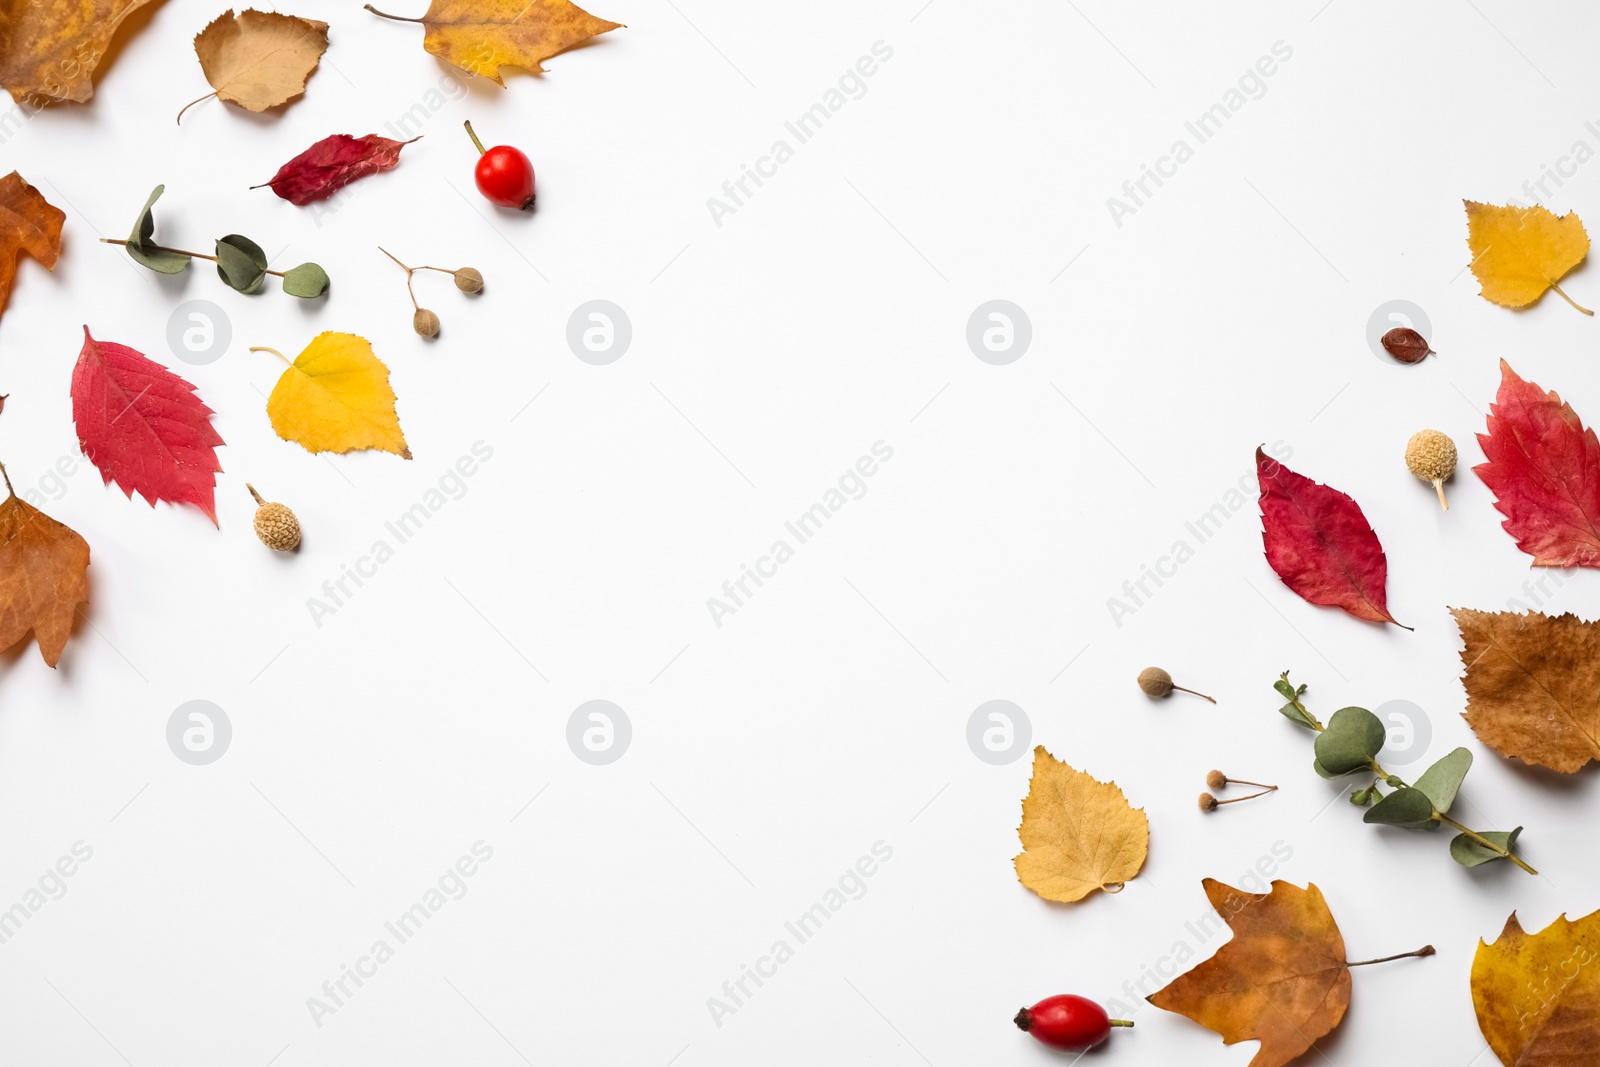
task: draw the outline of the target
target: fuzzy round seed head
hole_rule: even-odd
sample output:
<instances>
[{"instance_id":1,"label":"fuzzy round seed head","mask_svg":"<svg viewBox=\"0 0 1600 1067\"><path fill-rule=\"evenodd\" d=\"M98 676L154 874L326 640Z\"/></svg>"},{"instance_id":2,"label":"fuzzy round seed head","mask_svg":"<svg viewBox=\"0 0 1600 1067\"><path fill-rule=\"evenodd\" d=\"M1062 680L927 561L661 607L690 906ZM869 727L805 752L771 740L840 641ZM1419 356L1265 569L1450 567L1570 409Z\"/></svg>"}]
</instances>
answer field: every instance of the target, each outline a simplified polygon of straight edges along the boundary
<instances>
[{"instance_id":1,"label":"fuzzy round seed head","mask_svg":"<svg viewBox=\"0 0 1600 1067\"><path fill-rule=\"evenodd\" d=\"M1227 785L1228 781L1227 777L1219 770L1210 770L1206 777L1206 782L1209 787L1213 789L1219 789L1223 788Z\"/></svg>"},{"instance_id":2,"label":"fuzzy round seed head","mask_svg":"<svg viewBox=\"0 0 1600 1067\"><path fill-rule=\"evenodd\" d=\"M1451 438L1442 432L1430 429L1424 429L1414 434L1408 441L1405 452L1406 464L1413 475L1426 482L1441 482L1451 477L1457 465L1457 449Z\"/></svg>"},{"instance_id":3,"label":"fuzzy round seed head","mask_svg":"<svg viewBox=\"0 0 1600 1067\"><path fill-rule=\"evenodd\" d=\"M1218 799L1209 792L1201 792L1198 798L1198 807L1204 812L1214 811L1218 806Z\"/></svg>"},{"instance_id":4,"label":"fuzzy round seed head","mask_svg":"<svg viewBox=\"0 0 1600 1067\"><path fill-rule=\"evenodd\" d=\"M433 311L424 308L420 308L415 311L413 318L413 328L416 333L427 338L436 337L440 331L440 321L438 317Z\"/></svg>"},{"instance_id":5,"label":"fuzzy round seed head","mask_svg":"<svg viewBox=\"0 0 1600 1067\"><path fill-rule=\"evenodd\" d=\"M288 552L294 550L301 542L301 529L296 516L288 506L275 502L268 502L259 506L254 517L254 529L259 539L268 547L276 551Z\"/></svg>"},{"instance_id":6,"label":"fuzzy round seed head","mask_svg":"<svg viewBox=\"0 0 1600 1067\"><path fill-rule=\"evenodd\" d=\"M1138 683L1141 690L1148 696L1159 698L1165 698L1174 690L1173 681L1169 673L1163 669L1156 667L1147 667L1141 671L1138 677Z\"/></svg>"},{"instance_id":7,"label":"fuzzy round seed head","mask_svg":"<svg viewBox=\"0 0 1600 1067\"><path fill-rule=\"evenodd\" d=\"M464 267L454 272L454 279L456 287L460 290L467 293L480 293L484 287L484 280L482 274L474 268Z\"/></svg>"}]
</instances>

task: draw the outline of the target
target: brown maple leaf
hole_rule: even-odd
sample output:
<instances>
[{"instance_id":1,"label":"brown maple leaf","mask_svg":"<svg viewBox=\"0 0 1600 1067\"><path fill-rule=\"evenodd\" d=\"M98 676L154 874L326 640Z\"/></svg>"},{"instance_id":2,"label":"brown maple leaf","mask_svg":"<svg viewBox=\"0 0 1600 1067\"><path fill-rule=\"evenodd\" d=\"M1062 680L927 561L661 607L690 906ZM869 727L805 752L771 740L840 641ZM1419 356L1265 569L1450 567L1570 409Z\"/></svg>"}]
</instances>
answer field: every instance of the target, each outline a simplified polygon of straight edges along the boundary
<instances>
[{"instance_id":1,"label":"brown maple leaf","mask_svg":"<svg viewBox=\"0 0 1600 1067\"><path fill-rule=\"evenodd\" d=\"M19 257L26 252L48 269L53 269L59 256L64 213L47 202L41 193L14 171L0 180L0 315L4 312L17 271Z\"/></svg>"},{"instance_id":2,"label":"brown maple leaf","mask_svg":"<svg viewBox=\"0 0 1600 1067\"><path fill-rule=\"evenodd\" d=\"M1460 655L1466 668L1464 682L1469 701L1464 716L1480 740L1506 755L1566 773L1575 772L1591 760L1600 760L1600 622L1586 622L1571 614L1550 617L1539 613L1484 612L1467 609L1451 609L1466 645Z\"/></svg>"},{"instance_id":3,"label":"brown maple leaf","mask_svg":"<svg viewBox=\"0 0 1600 1067\"><path fill-rule=\"evenodd\" d=\"M152 0L0 0L0 82L17 101L35 109L54 102L89 100L93 94L92 75L109 48L113 36L126 17Z\"/></svg>"},{"instance_id":4,"label":"brown maple leaf","mask_svg":"<svg viewBox=\"0 0 1600 1067\"><path fill-rule=\"evenodd\" d=\"M1312 883L1303 889L1283 881L1274 881L1269 894L1251 894L1208 878L1202 882L1209 900L1236 935L1212 956L1146 999L1152 1004L1186 1016L1222 1035L1225 1044L1258 1039L1261 1045L1248 1067L1280 1067L1306 1052L1315 1041L1339 1025L1349 1005L1352 985L1350 967L1402 958L1398 956L1347 963L1342 935L1319 889ZM1434 948L1427 946L1404 956L1432 956Z\"/></svg>"},{"instance_id":5,"label":"brown maple leaf","mask_svg":"<svg viewBox=\"0 0 1600 1067\"><path fill-rule=\"evenodd\" d=\"M16 496L2 465L0 468L8 498L0 502L0 652L19 643L33 630L47 665L55 667L70 635L78 605L88 603L89 588L86 572L91 551L83 537Z\"/></svg>"}]
</instances>

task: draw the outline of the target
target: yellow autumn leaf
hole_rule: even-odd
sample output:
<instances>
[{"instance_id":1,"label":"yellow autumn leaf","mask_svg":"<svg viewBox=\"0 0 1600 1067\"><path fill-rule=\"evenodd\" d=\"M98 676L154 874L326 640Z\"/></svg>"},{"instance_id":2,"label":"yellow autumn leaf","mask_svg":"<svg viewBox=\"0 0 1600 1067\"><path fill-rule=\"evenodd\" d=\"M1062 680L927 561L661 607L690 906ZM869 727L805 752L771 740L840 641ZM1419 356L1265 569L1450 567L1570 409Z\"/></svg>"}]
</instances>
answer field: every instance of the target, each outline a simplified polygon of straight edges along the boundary
<instances>
[{"instance_id":1,"label":"yellow autumn leaf","mask_svg":"<svg viewBox=\"0 0 1600 1067\"><path fill-rule=\"evenodd\" d=\"M1468 218L1468 236L1472 270L1480 285L1481 296L1493 302L1516 309L1533 303L1548 289L1552 289L1571 305L1589 316L1594 312L1575 303L1556 282L1585 258L1590 244L1583 223L1575 213L1557 216L1543 207L1498 206L1464 201Z\"/></svg>"},{"instance_id":2,"label":"yellow autumn leaf","mask_svg":"<svg viewBox=\"0 0 1600 1067\"><path fill-rule=\"evenodd\" d=\"M268 398L267 410L273 429L285 440L297 442L311 452L346 452L362 449L377 449L395 453L406 459L412 458L403 436L395 409L396 397L388 382L388 367L375 356L369 342L358 335L326 331L315 338L282 374Z\"/></svg>"},{"instance_id":3,"label":"yellow autumn leaf","mask_svg":"<svg viewBox=\"0 0 1600 1067\"><path fill-rule=\"evenodd\" d=\"M484 76L502 87L501 66L520 67L536 73L545 71L541 61L623 25L595 17L568 0L432 0L426 14L419 19L387 14L366 3L366 10L386 19L420 23L425 27L424 50L470 73Z\"/></svg>"},{"instance_id":4,"label":"yellow autumn leaf","mask_svg":"<svg viewBox=\"0 0 1600 1067\"><path fill-rule=\"evenodd\" d=\"M1024 850L1013 862L1021 883L1049 901L1074 902L1096 890L1117 891L1140 871L1148 851L1148 821L1142 809L1133 809L1116 783L1105 783L1058 760L1041 747L1036 747L1030 791L1023 801L1023 816L1018 831Z\"/></svg>"},{"instance_id":5,"label":"yellow autumn leaf","mask_svg":"<svg viewBox=\"0 0 1600 1067\"><path fill-rule=\"evenodd\" d=\"M34 111L47 104L66 101L85 102L93 96L92 76L111 49L112 40L126 18L152 0L0 0L0 84L19 102Z\"/></svg>"},{"instance_id":6,"label":"yellow autumn leaf","mask_svg":"<svg viewBox=\"0 0 1600 1067\"><path fill-rule=\"evenodd\" d=\"M1508 919L1501 935L1493 945L1480 941L1471 969L1472 995L1480 1028L1491 1049L1507 1067L1556 1067L1595 1062L1595 1049L1600 1046L1600 953L1600 914L1600 910L1572 922L1563 915L1534 935L1525 932L1514 912Z\"/></svg>"}]
</instances>

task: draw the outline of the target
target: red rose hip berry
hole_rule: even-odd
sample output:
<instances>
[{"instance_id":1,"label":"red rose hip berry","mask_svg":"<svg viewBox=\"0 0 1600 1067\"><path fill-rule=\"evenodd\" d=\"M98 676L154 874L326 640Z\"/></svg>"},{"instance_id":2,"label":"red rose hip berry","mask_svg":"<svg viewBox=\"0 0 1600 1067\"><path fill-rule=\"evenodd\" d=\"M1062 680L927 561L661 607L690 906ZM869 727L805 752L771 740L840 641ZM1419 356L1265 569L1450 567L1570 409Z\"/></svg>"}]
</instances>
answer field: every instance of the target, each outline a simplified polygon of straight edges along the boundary
<instances>
[{"instance_id":1,"label":"red rose hip berry","mask_svg":"<svg viewBox=\"0 0 1600 1067\"><path fill-rule=\"evenodd\" d=\"M531 210L535 202L535 178L533 166L527 155L517 148L507 145L497 145L486 150L468 122L464 123L467 132L480 152L480 158L475 168L475 182L481 194L492 203L502 207Z\"/></svg>"},{"instance_id":2,"label":"red rose hip berry","mask_svg":"<svg viewBox=\"0 0 1600 1067\"><path fill-rule=\"evenodd\" d=\"M1113 1027L1133 1027L1132 1021L1109 1019L1105 1010L1087 998L1069 994L1047 997L1030 1008L1022 1008L1013 1019L1016 1025L1045 1045L1067 1051L1083 1051L1103 1043Z\"/></svg>"}]
</instances>

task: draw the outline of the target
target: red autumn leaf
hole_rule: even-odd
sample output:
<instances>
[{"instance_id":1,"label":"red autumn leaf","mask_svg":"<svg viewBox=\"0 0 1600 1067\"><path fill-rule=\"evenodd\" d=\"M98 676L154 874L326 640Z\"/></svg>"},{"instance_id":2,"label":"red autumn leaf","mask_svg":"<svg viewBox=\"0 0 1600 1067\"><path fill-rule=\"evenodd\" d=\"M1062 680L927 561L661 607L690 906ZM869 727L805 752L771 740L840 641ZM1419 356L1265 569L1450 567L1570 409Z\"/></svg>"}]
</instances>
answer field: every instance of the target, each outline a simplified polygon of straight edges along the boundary
<instances>
[{"instance_id":1,"label":"red autumn leaf","mask_svg":"<svg viewBox=\"0 0 1600 1067\"><path fill-rule=\"evenodd\" d=\"M1400 624L1390 615L1386 605L1387 564L1383 548L1357 503L1349 495L1293 472L1258 449L1256 455L1266 558L1287 587L1312 604L1335 606L1362 620Z\"/></svg>"},{"instance_id":2,"label":"red autumn leaf","mask_svg":"<svg viewBox=\"0 0 1600 1067\"><path fill-rule=\"evenodd\" d=\"M271 188L280 197L300 206L329 197L352 181L396 166L402 148L418 138L402 142L371 134L359 138L344 134L336 134L317 142L282 166L271 180L263 185Z\"/></svg>"},{"instance_id":3,"label":"red autumn leaf","mask_svg":"<svg viewBox=\"0 0 1600 1067\"><path fill-rule=\"evenodd\" d=\"M225 444L208 421L213 413L195 394L192 384L127 346L96 341L85 326L85 342L73 372L71 390L74 420L83 452L100 471L106 484L115 481L130 498L136 490L153 505L158 500L196 505L215 523L214 474L220 471L214 446Z\"/></svg>"},{"instance_id":4,"label":"red autumn leaf","mask_svg":"<svg viewBox=\"0 0 1600 1067\"><path fill-rule=\"evenodd\" d=\"M1575 411L1554 391L1546 393L1537 384L1523 380L1502 360L1502 381L1487 421L1488 432L1477 437L1488 461L1472 469L1496 496L1496 508L1507 517L1502 524L1521 550L1533 556L1535 565L1600 567L1600 443L1593 428L1585 428Z\"/></svg>"}]
</instances>

